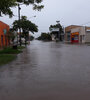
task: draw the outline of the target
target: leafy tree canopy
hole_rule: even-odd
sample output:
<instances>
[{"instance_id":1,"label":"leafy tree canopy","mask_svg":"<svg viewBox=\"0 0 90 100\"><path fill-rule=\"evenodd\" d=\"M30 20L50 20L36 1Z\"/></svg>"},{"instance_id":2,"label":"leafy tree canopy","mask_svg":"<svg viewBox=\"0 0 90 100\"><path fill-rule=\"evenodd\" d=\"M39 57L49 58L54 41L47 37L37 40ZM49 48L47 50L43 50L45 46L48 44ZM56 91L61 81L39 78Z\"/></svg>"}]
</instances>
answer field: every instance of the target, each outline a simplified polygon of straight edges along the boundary
<instances>
[{"instance_id":1,"label":"leafy tree canopy","mask_svg":"<svg viewBox=\"0 0 90 100\"><path fill-rule=\"evenodd\" d=\"M11 8L17 6L18 3L23 3L21 4L29 5L29 4L33 5L33 10L40 10L45 6L39 4L43 1L41 0L0 0L0 14L9 15L9 17L12 17L13 15L13 10L12 12Z\"/></svg>"},{"instance_id":2,"label":"leafy tree canopy","mask_svg":"<svg viewBox=\"0 0 90 100\"><path fill-rule=\"evenodd\" d=\"M53 28L59 28L60 32L63 32L63 26L62 28L61 24L57 24L55 25L50 25L49 30L51 30Z\"/></svg>"},{"instance_id":3,"label":"leafy tree canopy","mask_svg":"<svg viewBox=\"0 0 90 100\"><path fill-rule=\"evenodd\" d=\"M31 22L32 21L27 20L27 17L26 16L22 16L20 21L16 20L13 22L13 29L17 31L20 27L21 28L24 34L25 33L31 31L32 33L37 32L38 32L38 26Z\"/></svg>"},{"instance_id":4,"label":"leafy tree canopy","mask_svg":"<svg viewBox=\"0 0 90 100\"><path fill-rule=\"evenodd\" d=\"M52 39L50 34L48 33L42 33L41 36L40 36L36 39L46 41L51 41Z\"/></svg>"},{"instance_id":5,"label":"leafy tree canopy","mask_svg":"<svg viewBox=\"0 0 90 100\"><path fill-rule=\"evenodd\" d=\"M31 21L27 20L27 17L26 16L22 16L20 21L19 20L16 20L13 22L13 30L18 31L18 29L21 29L22 30L22 34L20 34L21 36L22 37L25 38L25 45L27 44L27 40L29 40L29 32L35 33L34 32L38 32L38 26L33 23ZM21 40L20 40L20 46L22 43ZM21 38L20 39L21 39Z\"/></svg>"},{"instance_id":6,"label":"leafy tree canopy","mask_svg":"<svg viewBox=\"0 0 90 100\"><path fill-rule=\"evenodd\" d=\"M34 40L34 36L31 35L30 37L30 41Z\"/></svg>"},{"instance_id":7,"label":"leafy tree canopy","mask_svg":"<svg viewBox=\"0 0 90 100\"><path fill-rule=\"evenodd\" d=\"M56 28L60 27L56 24L57 25L50 25L51 28Z\"/></svg>"}]
</instances>

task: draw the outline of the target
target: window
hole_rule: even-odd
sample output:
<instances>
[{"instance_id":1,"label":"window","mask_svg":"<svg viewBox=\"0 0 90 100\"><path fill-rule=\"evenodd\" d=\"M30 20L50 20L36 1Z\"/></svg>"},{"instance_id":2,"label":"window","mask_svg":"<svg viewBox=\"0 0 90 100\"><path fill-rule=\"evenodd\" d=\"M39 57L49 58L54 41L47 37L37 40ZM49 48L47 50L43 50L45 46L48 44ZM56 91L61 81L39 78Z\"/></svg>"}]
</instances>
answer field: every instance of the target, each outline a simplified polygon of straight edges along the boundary
<instances>
[{"instance_id":1,"label":"window","mask_svg":"<svg viewBox=\"0 0 90 100\"><path fill-rule=\"evenodd\" d=\"M69 31L68 30L67 35L71 35L71 31Z\"/></svg>"},{"instance_id":2,"label":"window","mask_svg":"<svg viewBox=\"0 0 90 100\"><path fill-rule=\"evenodd\" d=\"M78 40L78 35L75 35L74 38L74 40Z\"/></svg>"},{"instance_id":3,"label":"window","mask_svg":"<svg viewBox=\"0 0 90 100\"><path fill-rule=\"evenodd\" d=\"M85 40L85 35L82 35L82 39Z\"/></svg>"}]
</instances>

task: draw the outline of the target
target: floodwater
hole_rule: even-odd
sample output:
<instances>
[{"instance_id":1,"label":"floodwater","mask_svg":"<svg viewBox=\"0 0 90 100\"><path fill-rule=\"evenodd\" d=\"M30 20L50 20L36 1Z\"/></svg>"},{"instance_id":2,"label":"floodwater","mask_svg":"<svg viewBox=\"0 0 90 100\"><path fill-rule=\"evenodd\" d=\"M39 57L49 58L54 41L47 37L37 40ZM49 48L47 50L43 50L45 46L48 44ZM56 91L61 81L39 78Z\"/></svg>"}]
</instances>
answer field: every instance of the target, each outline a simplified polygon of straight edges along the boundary
<instances>
[{"instance_id":1,"label":"floodwater","mask_svg":"<svg viewBox=\"0 0 90 100\"><path fill-rule=\"evenodd\" d=\"M90 100L90 46L82 45L72 45L60 43L51 42L47 42L33 41L30 46L27 46L23 53L19 54L17 57L17 59L7 65L3 66L0 67L0 100Z\"/></svg>"}]
</instances>

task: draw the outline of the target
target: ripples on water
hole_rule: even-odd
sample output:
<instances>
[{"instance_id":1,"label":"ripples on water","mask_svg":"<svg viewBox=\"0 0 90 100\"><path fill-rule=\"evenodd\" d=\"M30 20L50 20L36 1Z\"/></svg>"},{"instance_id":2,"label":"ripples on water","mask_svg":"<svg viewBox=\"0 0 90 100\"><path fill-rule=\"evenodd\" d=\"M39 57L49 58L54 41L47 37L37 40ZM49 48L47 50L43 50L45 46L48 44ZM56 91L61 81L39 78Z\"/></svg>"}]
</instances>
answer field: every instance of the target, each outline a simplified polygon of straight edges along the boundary
<instances>
[{"instance_id":1,"label":"ripples on water","mask_svg":"<svg viewBox=\"0 0 90 100\"><path fill-rule=\"evenodd\" d=\"M90 57L89 52L90 54L90 48L89 46L81 45L71 45L59 43L51 42L43 42L35 41L31 43L31 45L26 48L23 53L18 55L16 60L12 62L7 65L3 66L0 67L0 100L90 100Z\"/></svg>"}]
</instances>

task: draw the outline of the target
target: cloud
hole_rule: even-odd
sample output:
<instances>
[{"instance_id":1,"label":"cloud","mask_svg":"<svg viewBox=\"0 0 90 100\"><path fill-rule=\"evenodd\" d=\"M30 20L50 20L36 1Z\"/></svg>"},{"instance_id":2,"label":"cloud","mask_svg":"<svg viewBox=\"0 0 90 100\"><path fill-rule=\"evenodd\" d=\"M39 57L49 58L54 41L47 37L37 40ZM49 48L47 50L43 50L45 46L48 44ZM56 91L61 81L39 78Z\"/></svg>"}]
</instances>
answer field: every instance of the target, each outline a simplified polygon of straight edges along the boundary
<instances>
[{"instance_id":1,"label":"cloud","mask_svg":"<svg viewBox=\"0 0 90 100\"><path fill-rule=\"evenodd\" d=\"M43 3L45 6L43 10L41 12L35 11L32 10L32 6L21 6L22 10L21 8L21 15L26 15L29 19L32 16L36 15L38 17L34 18L31 18L30 20L35 23L39 26L39 31L37 35L37 36L40 35L41 32L48 32L49 30L49 26L52 24L56 24L56 20L60 20L61 24L65 26L69 25L74 24L80 25L87 22L90 22L90 0L43 0ZM11 19L8 19L10 18L4 16L3 18L0 18L1 20L6 22L7 23L11 25L14 20L19 18L15 17ZM13 10L16 16L18 13L17 8L14 8Z\"/></svg>"}]
</instances>

